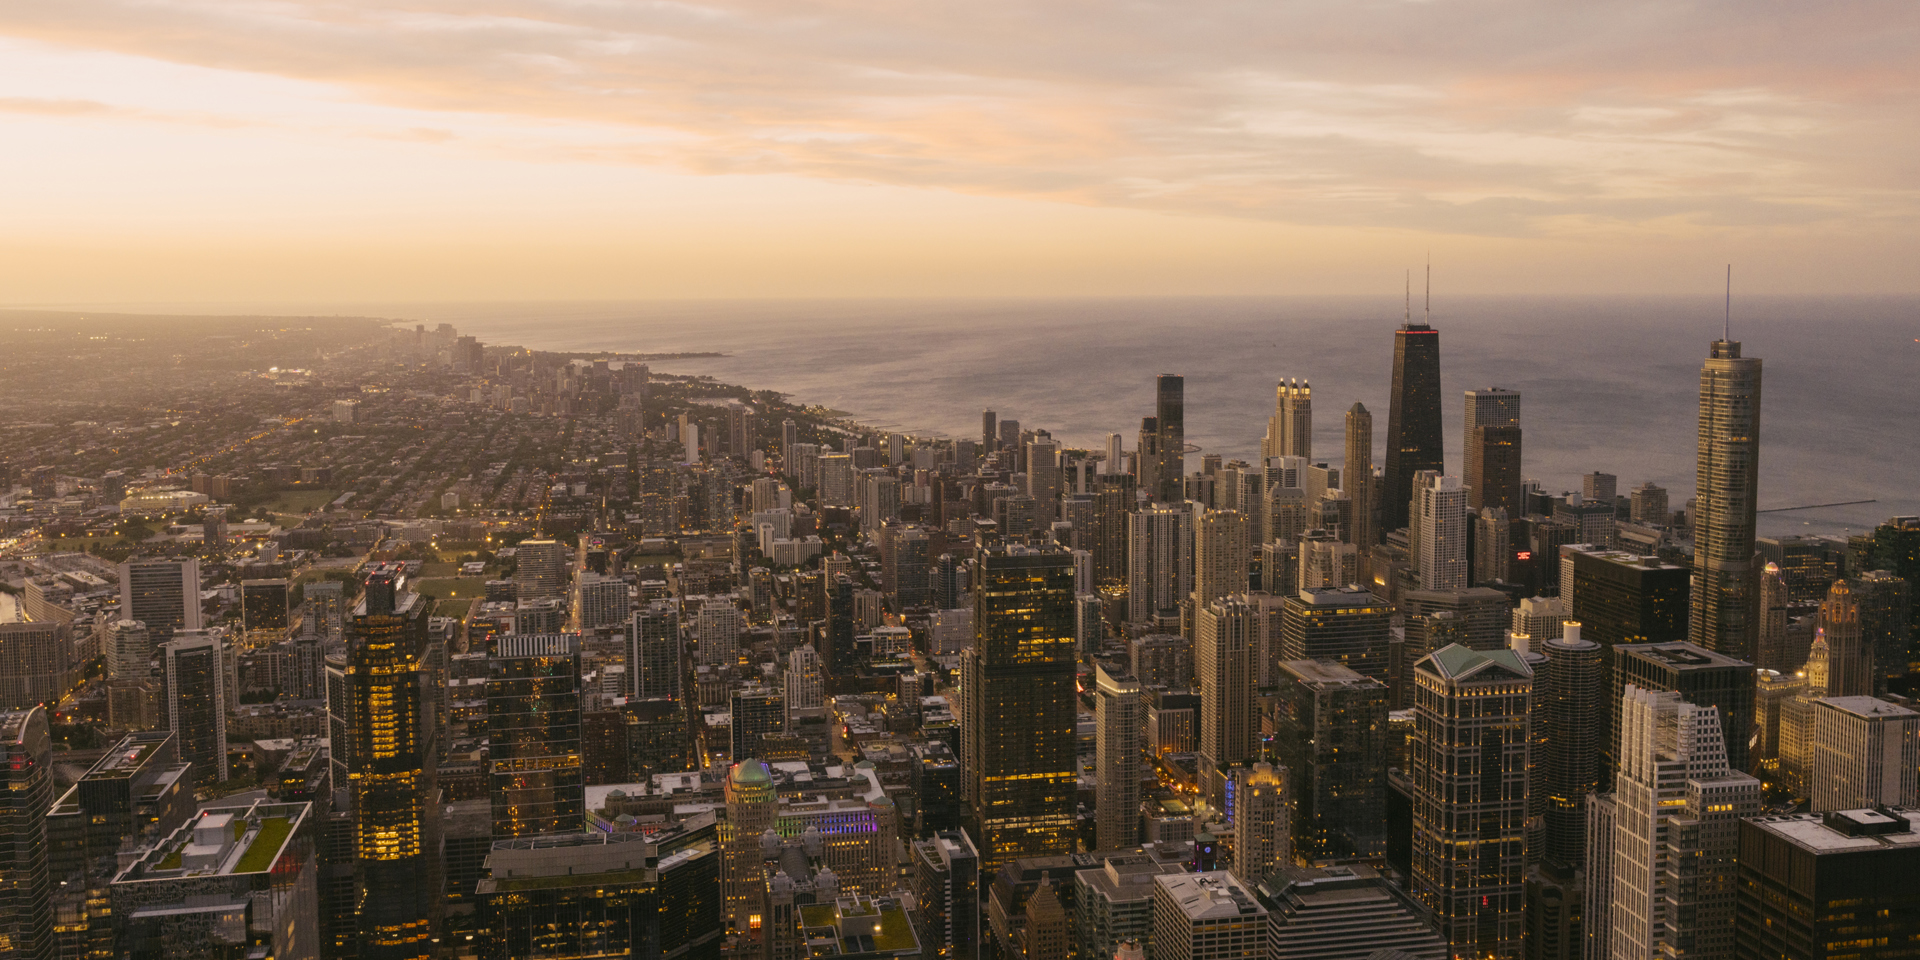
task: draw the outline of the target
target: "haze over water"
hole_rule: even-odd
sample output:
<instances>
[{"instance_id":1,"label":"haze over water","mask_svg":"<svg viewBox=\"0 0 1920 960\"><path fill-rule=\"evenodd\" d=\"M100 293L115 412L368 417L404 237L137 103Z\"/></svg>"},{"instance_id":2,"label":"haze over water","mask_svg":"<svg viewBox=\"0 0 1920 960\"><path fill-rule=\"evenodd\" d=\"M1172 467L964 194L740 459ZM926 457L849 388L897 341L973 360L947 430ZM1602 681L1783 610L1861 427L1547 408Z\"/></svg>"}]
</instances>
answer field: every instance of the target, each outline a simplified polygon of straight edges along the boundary
<instances>
[{"instance_id":1,"label":"haze over water","mask_svg":"<svg viewBox=\"0 0 1920 960\"><path fill-rule=\"evenodd\" d=\"M1386 428L1393 330L1402 319L1400 298L1172 299L990 301L713 301L609 303L423 304L381 308L378 315L451 322L484 341L543 349L726 353L726 357L656 362L662 373L701 374L845 411L877 427L903 432L975 437L985 408L1080 446L1100 446L1108 432L1121 432L1131 450L1141 417L1151 415L1155 374L1184 374L1188 441L1228 459L1255 459L1278 377L1307 378L1313 385L1316 461L1342 458L1344 411L1358 400L1373 413L1377 464ZM1667 488L1677 509L1693 490L1699 367L1723 323L1720 298L1444 298L1436 302L1431 321L1441 332L1447 470L1460 470L1462 391L1495 385L1522 391L1525 472L1554 492L1579 488L1579 475L1595 470L1618 474L1622 493L1648 479ZM1760 508L1872 499L1872 504L1760 516L1762 533L1840 533L1868 528L1891 515L1920 513L1920 384L1920 300L1909 298L1735 299L1733 337L1765 362Z\"/></svg>"}]
</instances>

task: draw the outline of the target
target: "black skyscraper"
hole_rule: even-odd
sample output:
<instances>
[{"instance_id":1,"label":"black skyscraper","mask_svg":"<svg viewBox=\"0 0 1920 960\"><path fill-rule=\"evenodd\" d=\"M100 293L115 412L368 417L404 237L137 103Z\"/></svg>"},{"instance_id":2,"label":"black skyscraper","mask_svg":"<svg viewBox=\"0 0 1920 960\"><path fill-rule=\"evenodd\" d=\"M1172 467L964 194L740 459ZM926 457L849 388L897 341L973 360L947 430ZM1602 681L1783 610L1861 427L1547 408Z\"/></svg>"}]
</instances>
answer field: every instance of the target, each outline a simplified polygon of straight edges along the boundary
<instances>
[{"instance_id":1,"label":"black skyscraper","mask_svg":"<svg viewBox=\"0 0 1920 960\"><path fill-rule=\"evenodd\" d=\"M1407 527L1415 474L1423 469L1444 472L1438 332L1427 324L1408 321L1395 334L1394 364L1387 433L1384 486L1380 510L1385 530Z\"/></svg>"},{"instance_id":2,"label":"black skyscraper","mask_svg":"<svg viewBox=\"0 0 1920 960\"><path fill-rule=\"evenodd\" d=\"M1156 418L1159 435L1160 478L1155 498L1162 501L1176 501L1181 499L1181 484L1184 473L1184 377L1177 375L1161 374L1156 379Z\"/></svg>"}]
</instances>

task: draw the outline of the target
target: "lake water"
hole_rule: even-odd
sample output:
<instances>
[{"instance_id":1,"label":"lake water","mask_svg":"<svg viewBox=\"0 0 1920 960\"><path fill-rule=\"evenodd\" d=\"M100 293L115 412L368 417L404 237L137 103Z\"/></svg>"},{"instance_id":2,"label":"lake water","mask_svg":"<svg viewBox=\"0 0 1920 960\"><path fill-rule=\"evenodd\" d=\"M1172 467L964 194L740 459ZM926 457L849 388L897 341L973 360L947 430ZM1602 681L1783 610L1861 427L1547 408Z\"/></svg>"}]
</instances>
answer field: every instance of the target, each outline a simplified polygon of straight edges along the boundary
<instances>
[{"instance_id":1,"label":"lake water","mask_svg":"<svg viewBox=\"0 0 1920 960\"><path fill-rule=\"evenodd\" d=\"M1374 414L1376 443L1384 441L1394 328L1401 321L1402 302L1361 298L1183 299L975 301L785 301L368 305L370 314L453 324L485 341L548 349L668 352L719 351L726 357L655 363L663 373L701 374L850 412L879 428L922 434L976 437L985 407L1078 445L1100 445L1109 431L1123 433L1130 448L1141 418L1152 413L1155 374L1185 375L1187 439L1227 458L1254 459L1280 377L1303 378L1314 386L1316 460L1340 457L1344 410L1359 400ZM1668 488L1676 508L1693 489L1698 373L1709 342L1722 334L1720 299L1624 298L1454 298L1437 305L1431 319L1441 335L1448 468L1459 470L1464 389L1499 386L1522 391L1525 471L1552 490L1578 489L1578 476L1597 469L1619 475L1621 492L1649 480ZM1920 508L1920 298L1767 299L1735 301L1733 334L1749 356L1764 358L1761 508L1870 499L1873 504L1761 516L1763 533L1845 533Z\"/></svg>"}]
</instances>

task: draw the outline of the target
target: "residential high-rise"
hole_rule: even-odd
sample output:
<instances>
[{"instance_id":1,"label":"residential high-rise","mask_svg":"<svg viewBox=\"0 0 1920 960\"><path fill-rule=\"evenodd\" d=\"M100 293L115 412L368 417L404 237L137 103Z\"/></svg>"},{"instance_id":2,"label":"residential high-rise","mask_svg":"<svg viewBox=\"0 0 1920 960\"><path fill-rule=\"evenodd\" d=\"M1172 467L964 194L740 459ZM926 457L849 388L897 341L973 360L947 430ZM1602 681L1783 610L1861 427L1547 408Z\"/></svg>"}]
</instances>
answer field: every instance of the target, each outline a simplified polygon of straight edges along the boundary
<instances>
[{"instance_id":1,"label":"residential high-rise","mask_svg":"<svg viewBox=\"0 0 1920 960\"><path fill-rule=\"evenodd\" d=\"M1196 607L1208 604L1221 597L1247 591L1249 584L1249 527L1245 515L1236 510L1206 510L1194 524L1193 575L1193 601Z\"/></svg>"},{"instance_id":2,"label":"residential high-rise","mask_svg":"<svg viewBox=\"0 0 1920 960\"><path fill-rule=\"evenodd\" d=\"M627 681L630 687L629 695L636 699L678 699L681 695L683 653L678 611L670 601L655 600L633 614L628 634Z\"/></svg>"},{"instance_id":3,"label":"residential high-rise","mask_svg":"<svg viewBox=\"0 0 1920 960\"><path fill-rule=\"evenodd\" d=\"M969 833L978 837L985 869L994 870L1011 859L1071 852L1074 844L1076 772L1075 721L1076 710L1072 553L1062 546L983 542L977 549L974 579L974 644L962 654L962 758L968 781Z\"/></svg>"},{"instance_id":4,"label":"residential high-rise","mask_svg":"<svg viewBox=\"0 0 1920 960\"><path fill-rule=\"evenodd\" d=\"M52 742L44 708L37 707L0 714L0 776L6 787L0 791L0 957L22 960L52 960L57 954L54 928L53 883L49 870L49 842L46 817L53 802Z\"/></svg>"},{"instance_id":5,"label":"residential high-rise","mask_svg":"<svg viewBox=\"0 0 1920 960\"><path fill-rule=\"evenodd\" d=\"M1295 380L1281 380L1276 389L1275 413L1269 419L1267 435L1263 438L1261 452L1262 460L1279 456L1295 456L1310 459L1312 436L1311 385Z\"/></svg>"},{"instance_id":6,"label":"residential high-rise","mask_svg":"<svg viewBox=\"0 0 1920 960\"><path fill-rule=\"evenodd\" d=\"M1618 479L1616 475L1596 471L1582 476L1582 495L1585 500L1602 502L1611 505L1617 496Z\"/></svg>"},{"instance_id":7,"label":"residential high-rise","mask_svg":"<svg viewBox=\"0 0 1920 960\"><path fill-rule=\"evenodd\" d=\"M1374 489L1372 423L1371 415L1363 405L1357 402L1348 411L1345 418L1345 459L1342 474L1342 484L1353 504L1353 524L1351 541L1357 546L1363 566L1372 545L1378 542L1376 520L1379 500Z\"/></svg>"},{"instance_id":8,"label":"residential high-rise","mask_svg":"<svg viewBox=\"0 0 1920 960\"><path fill-rule=\"evenodd\" d=\"M204 625L199 598L200 582L199 560L192 558L149 558L128 560L119 565L121 618L144 622L156 644L171 640L174 631L200 629Z\"/></svg>"},{"instance_id":9,"label":"residential high-rise","mask_svg":"<svg viewBox=\"0 0 1920 960\"><path fill-rule=\"evenodd\" d=\"M103 651L108 676L113 679L145 679L153 676L153 660L157 651L152 637L145 624L139 621L123 619L108 625Z\"/></svg>"},{"instance_id":10,"label":"residential high-rise","mask_svg":"<svg viewBox=\"0 0 1920 960\"><path fill-rule=\"evenodd\" d=\"M1269 915L1245 885L1225 870L1214 870L1197 873L1155 876L1152 903L1153 928L1152 945L1155 960L1257 960L1266 956Z\"/></svg>"},{"instance_id":11,"label":"residential high-rise","mask_svg":"<svg viewBox=\"0 0 1920 960\"><path fill-rule=\"evenodd\" d=\"M1694 956L1725 957L1733 956L1735 879L1740 819L1758 814L1762 795L1759 781L1729 766L1718 709L1687 703L1675 692L1647 690L1628 684L1621 697L1617 771L1608 805L1612 823L1609 835L1590 838L1587 924L1603 939L1611 959L1661 956L1669 945Z\"/></svg>"},{"instance_id":12,"label":"residential high-rise","mask_svg":"<svg viewBox=\"0 0 1920 960\"><path fill-rule=\"evenodd\" d=\"M1255 759L1258 728L1254 697L1256 678L1255 652L1260 619L1243 594L1223 598L1196 609L1194 644L1195 672L1201 695L1198 777L1202 793L1217 809L1226 809L1228 771Z\"/></svg>"},{"instance_id":13,"label":"residential high-rise","mask_svg":"<svg viewBox=\"0 0 1920 960\"><path fill-rule=\"evenodd\" d=\"M936 832L931 838L912 842L910 855L921 942L946 960L978 960L981 947L981 877L979 852L963 829Z\"/></svg>"},{"instance_id":14,"label":"residential high-rise","mask_svg":"<svg viewBox=\"0 0 1920 960\"><path fill-rule=\"evenodd\" d=\"M1874 652L1862 629L1860 609L1846 580L1835 580L1820 605L1820 628L1824 634L1828 648L1829 674L1827 688L1829 697L1849 697L1872 696L1874 685Z\"/></svg>"},{"instance_id":15,"label":"residential high-rise","mask_svg":"<svg viewBox=\"0 0 1920 960\"><path fill-rule=\"evenodd\" d=\"M359 957L363 960L408 960L430 956L440 905L436 763L435 687L427 637L428 601L404 587L404 577L395 566L375 565L365 579L363 596L352 612L343 678L348 702L345 737L352 805Z\"/></svg>"},{"instance_id":16,"label":"residential high-rise","mask_svg":"<svg viewBox=\"0 0 1920 960\"><path fill-rule=\"evenodd\" d=\"M1361 675L1385 684L1389 681L1389 638L1393 607L1363 589L1344 587L1336 589L1300 591L1283 599L1278 658L1284 660L1315 660L1336 662Z\"/></svg>"},{"instance_id":17,"label":"residential high-rise","mask_svg":"<svg viewBox=\"0 0 1920 960\"><path fill-rule=\"evenodd\" d=\"M1130 575L1129 552L1131 513L1136 507L1136 481L1130 473L1109 472L1096 476L1093 498L1094 514L1094 530L1090 545L1095 581L1103 587L1127 583Z\"/></svg>"},{"instance_id":18,"label":"residential high-rise","mask_svg":"<svg viewBox=\"0 0 1920 960\"><path fill-rule=\"evenodd\" d=\"M1594 721L1604 714L1606 664L1601 646L1582 638L1581 624L1567 623L1565 636L1546 640L1537 647L1546 655L1545 675L1536 686L1534 709L1544 730L1544 756L1535 759L1544 796L1533 806L1542 812L1544 844L1538 858L1560 867L1579 867L1586 859L1586 800L1601 785L1600 748L1604 728Z\"/></svg>"},{"instance_id":19,"label":"residential high-rise","mask_svg":"<svg viewBox=\"0 0 1920 960\"><path fill-rule=\"evenodd\" d=\"M1181 496L1181 483L1185 473L1184 466L1185 437L1184 426L1184 378L1178 375L1163 374L1156 377L1156 394L1155 417L1159 434L1158 451L1159 480L1156 488L1155 499L1165 501L1179 500Z\"/></svg>"},{"instance_id":20,"label":"residential high-rise","mask_svg":"<svg viewBox=\"0 0 1920 960\"><path fill-rule=\"evenodd\" d=\"M1756 514L1762 381L1762 360L1741 357L1741 343L1724 339L1714 342L1700 376L1695 506L1690 517L1695 542L1689 640L1703 648L1744 660L1751 660L1757 642L1759 566L1756 560Z\"/></svg>"},{"instance_id":21,"label":"residential high-rise","mask_svg":"<svg viewBox=\"0 0 1920 960\"><path fill-rule=\"evenodd\" d=\"M67 687L68 667L72 649L70 624L59 620L35 621L19 620L0 624L0 663L6 664L6 670L0 670L0 710L22 710L39 705L54 705L60 701Z\"/></svg>"},{"instance_id":22,"label":"residential high-rise","mask_svg":"<svg viewBox=\"0 0 1920 960\"><path fill-rule=\"evenodd\" d=\"M727 597L713 599L702 605L696 619L695 638L699 664L706 665L733 664L739 659L739 637L745 632L746 622L739 608Z\"/></svg>"},{"instance_id":23,"label":"residential high-rise","mask_svg":"<svg viewBox=\"0 0 1920 960\"><path fill-rule=\"evenodd\" d=\"M1413 493L1419 500L1419 553L1417 558L1422 588L1428 590L1462 590L1468 587L1468 567L1465 493L1458 478L1449 476L1436 476Z\"/></svg>"},{"instance_id":24,"label":"residential high-rise","mask_svg":"<svg viewBox=\"0 0 1920 960\"><path fill-rule=\"evenodd\" d=\"M487 699L488 765L493 837L498 839L571 833L585 828L584 785L582 766L580 635L507 635L495 636L488 664Z\"/></svg>"},{"instance_id":25,"label":"residential high-rise","mask_svg":"<svg viewBox=\"0 0 1920 960\"><path fill-rule=\"evenodd\" d=\"M1235 768L1231 774L1231 785L1234 833L1233 874L1249 887L1256 885L1282 866L1292 862L1291 823L1291 799L1286 781L1289 771L1260 760L1249 766Z\"/></svg>"},{"instance_id":26,"label":"residential high-rise","mask_svg":"<svg viewBox=\"0 0 1920 960\"><path fill-rule=\"evenodd\" d=\"M1813 701L1812 740L1811 812L1818 813L1884 806L1920 806L1920 722L1920 714L1906 707L1868 696L1836 696Z\"/></svg>"},{"instance_id":27,"label":"residential high-rise","mask_svg":"<svg viewBox=\"0 0 1920 960\"><path fill-rule=\"evenodd\" d=\"M162 645L166 683L168 727L176 737L181 758L193 762L197 778L203 783L228 780L227 739L227 698L226 643L222 631L182 631L183 635Z\"/></svg>"},{"instance_id":28,"label":"residential high-rise","mask_svg":"<svg viewBox=\"0 0 1920 960\"><path fill-rule=\"evenodd\" d=\"M515 561L516 565L515 579L517 598L524 600L565 595L574 552L568 544L552 539L522 540L516 547Z\"/></svg>"},{"instance_id":29,"label":"residential high-rise","mask_svg":"<svg viewBox=\"0 0 1920 960\"><path fill-rule=\"evenodd\" d=\"M1096 842L1099 849L1118 849L1138 845L1145 722L1145 705L1138 680L1124 673L1112 674L1104 665L1095 664L1095 685L1096 759L1099 777L1096 798Z\"/></svg>"},{"instance_id":30,"label":"residential high-rise","mask_svg":"<svg viewBox=\"0 0 1920 960\"><path fill-rule=\"evenodd\" d=\"M1498 387L1465 391L1465 401L1462 478L1469 495L1469 503L1475 510L1496 507L1507 510L1511 517L1525 513L1521 499L1521 393Z\"/></svg>"},{"instance_id":31,"label":"residential high-rise","mask_svg":"<svg viewBox=\"0 0 1920 960\"><path fill-rule=\"evenodd\" d=\"M1130 514L1128 617L1129 622L1147 622L1157 618L1176 622L1183 603L1188 599L1193 587L1193 519L1185 503L1153 503Z\"/></svg>"},{"instance_id":32,"label":"residential high-rise","mask_svg":"<svg viewBox=\"0 0 1920 960\"><path fill-rule=\"evenodd\" d=\"M984 410L982 416L982 448L987 452L991 452L997 449L999 436L998 431L997 416L994 410Z\"/></svg>"},{"instance_id":33,"label":"residential high-rise","mask_svg":"<svg viewBox=\"0 0 1920 960\"><path fill-rule=\"evenodd\" d=\"M1529 750L1529 712L1534 672L1514 650L1477 651L1451 644L1421 659L1414 668L1412 771L1412 892L1431 909L1454 955L1518 960L1521 952Z\"/></svg>"},{"instance_id":34,"label":"residential high-rise","mask_svg":"<svg viewBox=\"0 0 1920 960\"><path fill-rule=\"evenodd\" d=\"M1275 695L1273 751L1285 772L1291 805L1292 857L1310 863L1332 863L1385 856L1386 844L1388 687L1337 663L1308 660L1284 660L1277 664L1278 688Z\"/></svg>"},{"instance_id":35,"label":"residential high-rise","mask_svg":"<svg viewBox=\"0 0 1920 960\"><path fill-rule=\"evenodd\" d=\"M1792 957L1796 960L1892 960L1914 956L1920 933L1920 811L1854 810L1836 813L1757 817L1740 822L1734 956L1742 959Z\"/></svg>"},{"instance_id":36,"label":"residential high-rise","mask_svg":"<svg viewBox=\"0 0 1920 960\"><path fill-rule=\"evenodd\" d=\"M1630 518L1633 523L1663 528L1671 523L1667 490L1649 481L1630 491Z\"/></svg>"},{"instance_id":37,"label":"residential high-rise","mask_svg":"<svg viewBox=\"0 0 1920 960\"><path fill-rule=\"evenodd\" d=\"M1444 473L1439 342L1439 333L1426 322L1413 323L1410 318L1395 332L1394 355L1386 444L1384 485L1381 494L1382 528L1391 530L1407 526L1415 474L1425 469Z\"/></svg>"}]
</instances>

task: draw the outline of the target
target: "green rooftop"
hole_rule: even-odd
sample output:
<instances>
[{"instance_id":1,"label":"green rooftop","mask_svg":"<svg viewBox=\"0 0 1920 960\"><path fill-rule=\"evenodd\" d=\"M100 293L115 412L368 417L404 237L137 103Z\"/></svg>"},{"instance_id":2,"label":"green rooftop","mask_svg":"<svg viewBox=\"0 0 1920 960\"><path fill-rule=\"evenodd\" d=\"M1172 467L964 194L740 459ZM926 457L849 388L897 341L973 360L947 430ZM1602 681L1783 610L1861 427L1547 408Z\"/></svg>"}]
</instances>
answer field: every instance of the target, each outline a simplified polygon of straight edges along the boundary
<instances>
[{"instance_id":1,"label":"green rooftop","mask_svg":"<svg viewBox=\"0 0 1920 960\"><path fill-rule=\"evenodd\" d=\"M285 817L270 817L265 819L253 842L234 868L235 873L261 872L270 869L293 828L292 820ZM235 822L236 831L245 829L245 822Z\"/></svg>"}]
</instances>

